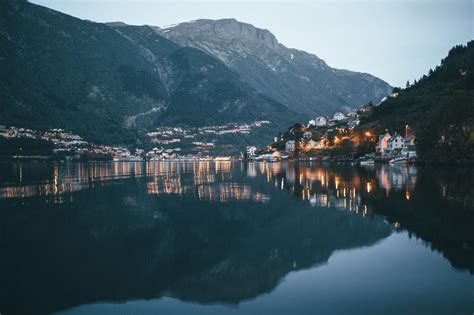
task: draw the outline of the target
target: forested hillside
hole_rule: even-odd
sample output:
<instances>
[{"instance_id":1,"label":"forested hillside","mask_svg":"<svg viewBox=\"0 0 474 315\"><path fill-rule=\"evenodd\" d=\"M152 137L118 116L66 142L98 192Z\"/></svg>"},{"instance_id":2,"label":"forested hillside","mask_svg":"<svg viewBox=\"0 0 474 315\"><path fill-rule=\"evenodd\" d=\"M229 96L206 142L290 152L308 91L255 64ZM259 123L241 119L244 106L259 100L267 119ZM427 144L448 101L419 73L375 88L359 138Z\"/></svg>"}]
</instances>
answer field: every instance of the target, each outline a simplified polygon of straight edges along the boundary
<instances>
[{"instance_id":1,"label":"forested hillside","mask_svg":"<svg viewBox=\"0 0 474 315\"><path fill-rule=\"evenodd\" d=\"M388 99L379 106L375 107L371 115L362 120L362 129L369 126L380 132L386 129L396 130L404 135L407 124L410 133L415 133L417 138L416 142L418 153L420 158L427 161L439 161L450 162L474 160L474 71L473 67L474 51L474 40L466 44L453 47L449 52L447 57L442 60L440 65L412 84L408 83L406 89L394 89L400 96Z\"/></svg>"}]
</instances>

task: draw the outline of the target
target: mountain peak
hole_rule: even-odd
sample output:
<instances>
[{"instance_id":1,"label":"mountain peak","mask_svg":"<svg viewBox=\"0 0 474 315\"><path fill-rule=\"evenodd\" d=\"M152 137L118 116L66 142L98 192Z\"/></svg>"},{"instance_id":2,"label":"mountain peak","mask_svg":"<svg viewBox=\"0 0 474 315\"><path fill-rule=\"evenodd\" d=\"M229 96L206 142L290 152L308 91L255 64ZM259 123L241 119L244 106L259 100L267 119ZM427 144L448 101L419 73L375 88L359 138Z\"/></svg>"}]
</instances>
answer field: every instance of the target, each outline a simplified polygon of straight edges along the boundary
<instances>
[{"instance_id":1,"label":"mountain peak","mask_svg":"<svg viewBox=\"0 0 474 315\"><path fill-rule=\"evenodd\" d=\"M268 30L258 28L249 23L241 22L233 18L226 18L217 20L205 19L201 19L163 27L159 30L165 36L187 38L191 39L208 38L213 38L217 40L233 41L237 40L241 42L249 42L266 46L269 48L276 49L279 45L278 41L274 35Z\"/></svg>"},{"instance_id":2,"label":"mountain peak","mask_svg":"<svg viewBox=\"0 0 474 315\"><path fill-rule=\"evenodd\" d=\"M269 31L231 18L216 20L202 19L170 26L155 30L165 37L183 46L193 47L213 56L240 75L243 80L262 94L300 113L311 115L332 114L345 106L356 107L369 101L378 102L391 91L391 87L385 82L370 75L331 68L323 60L312 54L300 50L288 48L278 42L277 38Z\"/></svg>"}]
</instances>

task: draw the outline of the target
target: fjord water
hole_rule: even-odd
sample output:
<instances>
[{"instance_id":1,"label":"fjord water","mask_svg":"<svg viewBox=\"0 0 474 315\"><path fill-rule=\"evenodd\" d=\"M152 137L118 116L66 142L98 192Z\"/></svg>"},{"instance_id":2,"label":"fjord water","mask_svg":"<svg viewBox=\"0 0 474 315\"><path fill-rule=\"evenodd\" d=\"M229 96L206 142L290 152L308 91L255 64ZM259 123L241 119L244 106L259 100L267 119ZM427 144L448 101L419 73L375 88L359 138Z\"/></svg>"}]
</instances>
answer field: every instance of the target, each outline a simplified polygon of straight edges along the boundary
<instances>
[{"instance_id":1,"label":"fjord water","mask_svg":"<svg viewBox=\"0 0 474 315\"><path fill-rule=\"evenodd\" d=\"M302 162L262 163L193 161L189 162L156 161L144 163L115 162L92 163L17 162L0 164L0 314L379 314L473 314L474 305L474 170L467 168L444 168L384 165L369 167Z\"/></svg>"}]
</instances>

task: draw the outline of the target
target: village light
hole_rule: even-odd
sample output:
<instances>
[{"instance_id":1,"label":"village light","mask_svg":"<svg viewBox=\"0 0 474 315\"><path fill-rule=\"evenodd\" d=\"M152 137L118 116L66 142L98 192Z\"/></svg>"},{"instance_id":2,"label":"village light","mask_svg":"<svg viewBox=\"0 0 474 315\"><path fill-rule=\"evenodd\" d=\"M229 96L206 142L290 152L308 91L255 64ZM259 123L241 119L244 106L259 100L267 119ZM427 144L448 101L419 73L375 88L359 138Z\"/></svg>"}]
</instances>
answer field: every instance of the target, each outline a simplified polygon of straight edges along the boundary
<instances>
[{"instance_id":1,"label":"village light","mask_svg":"<svg viewBox=\"0 0 474 315\"><path fill-rule=\"evenodd\" d=\"M370 135L372 134L368 131L364 134L368 137L372 136Z\"/></svg>"},{"instance_id":2,"label":"village light","mask_svg":"<svg viewBox=\"0 0 474 315\"><path fill-rule=\"evenodd\" d=\"M371 182L367 182L366 185L366 189L367 193L370 193L371 192L373 187L372 188L372 184Z\"/></svg>"}]
</instances>

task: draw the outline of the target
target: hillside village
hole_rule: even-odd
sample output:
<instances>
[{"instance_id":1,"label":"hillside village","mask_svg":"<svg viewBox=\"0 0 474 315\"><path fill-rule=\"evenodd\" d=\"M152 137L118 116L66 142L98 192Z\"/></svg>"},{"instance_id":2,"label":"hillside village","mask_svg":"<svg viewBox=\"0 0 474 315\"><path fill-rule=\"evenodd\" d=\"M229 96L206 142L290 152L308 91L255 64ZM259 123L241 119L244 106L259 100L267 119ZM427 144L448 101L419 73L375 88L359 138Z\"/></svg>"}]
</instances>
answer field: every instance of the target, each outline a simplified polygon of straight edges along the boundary
<instances>
[{"instance_id":1,"label":"hillside village","mask_svg":"<svg viewBox=\"0 0 474 315\"><path fill-rule=\"evenodd\" d=\"M235 123L192 128L183 126L179 127L162 126L153 131L146 134L149 141L147 145L148 149L138 148L131 149L123 146L99 145L85 140L80 136L64 129L51 129L44 131L25 128L0 126L0 151L2 157L29 158L46 158L76 160L101 160L132 161L170 159L209 159L226 153L226 149L232 150L234 148L227 148L225 144L220 143L220 138L238 135L249 135L256 129L270 124L270 121L263 120L244 124ZM229 153L225 157L230 159Z\"/></svg>"},{"instance_id":2,"label":"hillside village","mask_svg":"<svg viewBox=\"0 0 474 315\"><path fill-rule=\"evenodd\" d=\"M302 159L328 161L356 161L368 164L375 162L414 162L417 157L414 130L407 124L405 134L400 134L394 131L385 130L383 133L377 134L371 129L360 125L363 118L369 116L374 108L380 104L375 105L368 103L359 109L346 112L336 112L332 117L320 116L310 120L303 124L296 124L283 133L281 132L274 138L272 143L264 148L253 146L248 146L243 154L244 158L251 160L277 161L281 159ZM382 104L386 99L398 97L399 93L395 90L391 95L382 100Z\"/></svg>"}]
</instances>

